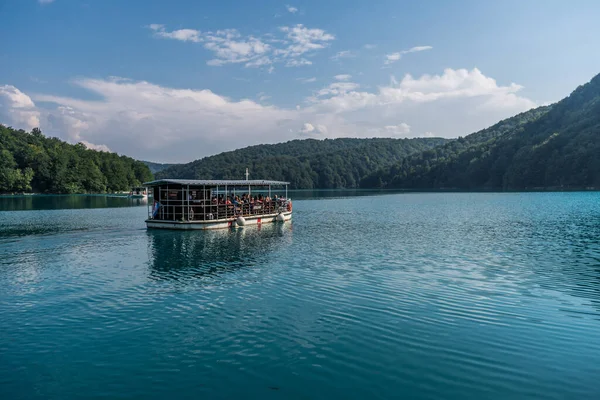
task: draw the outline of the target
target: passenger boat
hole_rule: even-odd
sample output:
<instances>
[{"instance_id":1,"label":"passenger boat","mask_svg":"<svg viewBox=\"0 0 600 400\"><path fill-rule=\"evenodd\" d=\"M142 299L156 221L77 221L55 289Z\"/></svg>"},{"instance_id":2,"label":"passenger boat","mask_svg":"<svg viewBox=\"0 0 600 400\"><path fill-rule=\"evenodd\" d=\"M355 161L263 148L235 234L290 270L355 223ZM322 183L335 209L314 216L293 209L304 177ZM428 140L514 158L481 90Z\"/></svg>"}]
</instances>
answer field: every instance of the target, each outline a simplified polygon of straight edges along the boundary
<instances>
[{"instance_id":1,"label":"passenger boat","mask_svg":"<svg viewBox=\"0 0 600 400\"><path fill-rule=\"evenodd\" d=\"M143 187L133 187L129 194L128 195L129 198L142 199L148 198L147 197L147 188Z\"/></svg>"},{"instance_id":2,"label":"passenger boat","mask_svg":"<svg viewBox=\"0 0 600 400\"><path fill-rule=\"evenodd\" d=\"M289 221L292 217L292 203L288 196L287 190L289 182L262 180L201 180L161 179L143 184L149 189L149 194L153 196L154 201L152 205L148 204L148 217L146 221L147 228L193 230L197 229L201 230L238 227L268 223Z\"/></svg>"}]
</instances>

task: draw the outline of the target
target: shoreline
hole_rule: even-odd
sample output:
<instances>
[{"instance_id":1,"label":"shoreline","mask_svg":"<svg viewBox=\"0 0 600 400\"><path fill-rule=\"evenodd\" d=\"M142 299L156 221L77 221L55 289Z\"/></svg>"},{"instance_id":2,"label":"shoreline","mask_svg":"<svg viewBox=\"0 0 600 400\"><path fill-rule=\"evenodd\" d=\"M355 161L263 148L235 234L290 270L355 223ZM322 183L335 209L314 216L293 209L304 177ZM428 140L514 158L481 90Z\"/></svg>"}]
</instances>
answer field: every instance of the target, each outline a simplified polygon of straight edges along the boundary
<instances>
[{"instance_id":1,"label":"shoreline","mask_svg":"<svg viewBox=\"0 0 600 400\"><path fill-rule=\"evenodd\" d=\"M318 188L312 189L290 189L289 193L329 192L362 192L366 193L370 192L387 193L550 193L573 192L596 192L600 191L600 187L570 188L557 188L552 187L548 188L518 189L505 190L499 189L430 189L404 189L352 188L322 189ZM128 198L129 192L117 192L113 193L72 193L68 194L62 193L0 193L0 198L39 197L79 196L88 196L109 197Z\"/></svg>"}]
</instances>

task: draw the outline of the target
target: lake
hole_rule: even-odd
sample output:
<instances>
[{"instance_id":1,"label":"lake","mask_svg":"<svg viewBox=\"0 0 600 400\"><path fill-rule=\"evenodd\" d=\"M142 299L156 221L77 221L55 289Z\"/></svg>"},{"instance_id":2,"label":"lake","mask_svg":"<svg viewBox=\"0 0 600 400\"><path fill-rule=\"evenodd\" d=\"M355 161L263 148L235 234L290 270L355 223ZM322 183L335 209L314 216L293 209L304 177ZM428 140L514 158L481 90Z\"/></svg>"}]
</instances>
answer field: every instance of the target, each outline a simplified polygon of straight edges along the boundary
<instances>
[{"instance_id":1,"label":"lake","mask_svg":"<svg viewBox=\"0 0 600 400\"><path fill-rule=\"evenodd\" d=\"M369 399L373 398L452 399L535 399L600 399L600 193L402 193L295 193L293 223L208 232L148 231L143 223L148 211L141 201L101 196L37 196L26 198L0 198L0 399L169 398Z\"/></svg>"}]
</instances>

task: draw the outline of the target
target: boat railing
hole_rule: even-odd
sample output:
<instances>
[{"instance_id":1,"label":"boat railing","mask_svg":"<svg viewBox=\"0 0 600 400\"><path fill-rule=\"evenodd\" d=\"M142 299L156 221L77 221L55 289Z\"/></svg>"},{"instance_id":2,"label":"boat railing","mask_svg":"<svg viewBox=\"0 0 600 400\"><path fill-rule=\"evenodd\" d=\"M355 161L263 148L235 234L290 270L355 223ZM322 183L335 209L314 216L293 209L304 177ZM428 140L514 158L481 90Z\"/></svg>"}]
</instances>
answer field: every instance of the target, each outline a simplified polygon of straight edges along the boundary
<instances>
[{"instance_id":1,"label":"boat railing","mask_svg":"<svg viewBox=\"0 0 600 400\"><path fill-rule=\"evenodd\" d=\"M159 206L149 211L149 218L157 220L194 221L201 221L218 220L234 218L240 216L246 217L251 216L273 215L287 210L287 201L283 199L266 202L233 204L217 204L207 201L195 201L167 200L163 202L159 202Z\"/></svg>"}]
</instances>

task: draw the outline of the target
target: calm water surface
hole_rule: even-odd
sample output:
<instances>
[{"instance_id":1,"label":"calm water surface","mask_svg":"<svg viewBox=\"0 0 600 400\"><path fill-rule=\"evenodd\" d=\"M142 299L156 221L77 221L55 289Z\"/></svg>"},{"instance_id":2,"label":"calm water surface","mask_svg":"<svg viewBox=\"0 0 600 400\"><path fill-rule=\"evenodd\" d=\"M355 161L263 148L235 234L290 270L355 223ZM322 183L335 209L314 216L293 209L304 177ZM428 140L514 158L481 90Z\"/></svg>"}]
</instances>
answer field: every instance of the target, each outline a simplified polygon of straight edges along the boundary
<instances>
[{"instance_id":1,"label":"calm water surface","mask_svg":"<svg viewBox=\"0 0 600 400\"><path fill-rule=\"evenodd\" d=\"M523 194L393 194L296 200L293 224L210 232L147 231L143 224L147 209L123 199L38 198L15 205L15 199L0 198L0 321L0 399L133 398L199 398L360 399L373 398L600 399L600 193Z\"/></svg>"}]
</instances>

